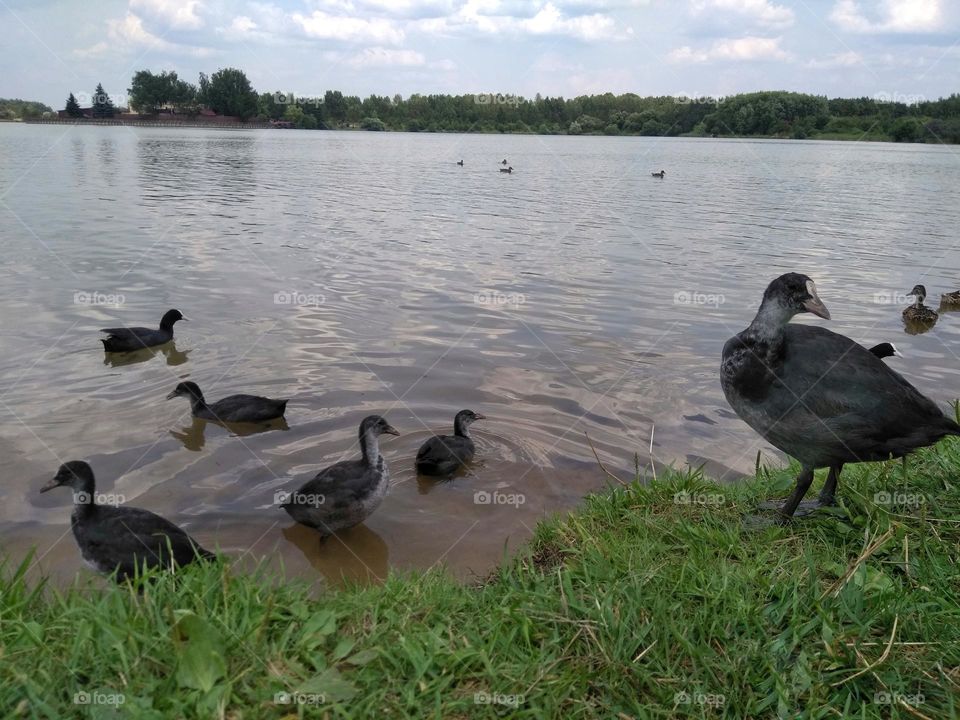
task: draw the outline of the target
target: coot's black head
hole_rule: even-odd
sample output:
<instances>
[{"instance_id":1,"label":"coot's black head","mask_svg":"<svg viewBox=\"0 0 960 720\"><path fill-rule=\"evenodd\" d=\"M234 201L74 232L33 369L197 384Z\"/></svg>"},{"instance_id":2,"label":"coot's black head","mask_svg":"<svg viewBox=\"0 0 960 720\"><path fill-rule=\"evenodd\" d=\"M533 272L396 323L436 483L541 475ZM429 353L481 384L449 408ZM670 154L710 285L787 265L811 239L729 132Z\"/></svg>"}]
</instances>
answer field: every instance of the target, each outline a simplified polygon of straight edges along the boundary
<instances>
[{"instance_id":1,"label":"coot's black head","mask_svg":"<svg viewBox=\"0 0 960 720\"><path fill-rule=\"evenodd\" d=\"M468 425L478 420L486 419L486 416L480 414L468 409L464 409L457 413L455 417L455 423L458 424Z\"/></svg>"},{"instance_id":2,"label":"coot's black head","mask_svg":"<svg viewBox=\"0 0 960 720\"><path fill-rule=\"evenodd\" d=\"M914 286L912 290L907 295L914 296L922 303L925 298L926 298L927 294L925 287L919 284Z\"/></svg>"},{"instance_id":3,"label":"coot's black head","mask_svg":"<svg viewBox=\"0 0 960 720\"><path fill-rule=\"evenodd\" d=\"M60 486L67 486L79 491L89 490L93 487L94 477L92 469L86 461L73 460L62 464L54 478L39 490L43 493Z\"/></svg>"},{"instance_id":4,"label":"coot's black head","mask_svg":"<svg viewBox=\"0 0 960 720\"><path fill-rule=\"evenodd\" d=\"M203 397L202 393L198 385L191 381L186 381L178 384L175 389L168 394L167 399L184 396L191 398L202 399Z\"/></svg>"},{"instance_id":5,"label":"coot's black head","mask_svg":"<svg viewBox=\"0 0 960 720\"><path fill-rule=\"evenodd\" d=\"M773 302L794 314L809 312L825 319L830 319L830 313L820 299L813 282L808 276L798 273L787 273L772 281L765 291L763 299L764 303Z\"/></svg>"},{"instance_id":6,"label":"coot's black head","mask_svg":"<svg viewBox=\"0 0 960 720\"><path fill-rule=\"evenodd\" d=\"M175 323L181 320L187 320L178 309L170 309L163 316L160 323L160 327L166 329L171 329Z\"/></svg>"},{"instance_id":7,"label":"coot's black head","mask_svg":"<svg viewBox=\"0 0 960 720\"><path fill-rule=\"evenodd\" d=\"M359 430L359 435L361 439L369 433L378 436L384 434L397 435L401 434L394 428L382 417L378 415L372 415L365 418L361 423Z\"/></svg>"},{"instance_id":8,"label":"coot's black head","mask_svg":"<svg viewBox=\"0 0 960 720\"><path fill-rule=\"evenodd\" d=\"M889 342L884 342L870 348L870 352L874 354L877 357L882 359L889 357L903 357L895 345Z\"/></svg>"}]
</instances>

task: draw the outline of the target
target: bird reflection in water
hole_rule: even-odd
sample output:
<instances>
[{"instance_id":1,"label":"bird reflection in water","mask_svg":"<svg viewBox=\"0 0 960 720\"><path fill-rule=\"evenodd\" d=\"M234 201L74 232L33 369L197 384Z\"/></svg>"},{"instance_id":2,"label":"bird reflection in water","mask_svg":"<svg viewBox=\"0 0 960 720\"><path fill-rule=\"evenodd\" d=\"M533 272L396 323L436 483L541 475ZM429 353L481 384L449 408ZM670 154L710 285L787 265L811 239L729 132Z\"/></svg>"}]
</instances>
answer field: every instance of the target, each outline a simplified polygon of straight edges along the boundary
<instances>
[{"instance_id":1,"label":"bird reflection in water","mask_svg":"<svg viewBox=\"0 0 960 720\"><path fill-rule=\"evenodd\" d=\"M315 529L296 523L282 530L284 538L297 547L314 568L321 573L331 586L340 587L355 584L371 584L384 582L388 573L388 548L386 542L375 532L363 524L339 531L325 538Z\"/></svg>"},{"instance_id":2,"label":"bird reflection in water","mask_svg":"<svg viewBox=\"0 0 960 720\"><path fill-rule=\"evenodd\" d=\"M170 435L182 443L187 450L198 451L205 446L205 429L208 424L222 427L236 436L247 436L277 430L290 430L285 418L279 418L263 423L221 423L193 417L191 425L177 430L170 430Z\"/></svg>"},{"instance_id":3,"label":"bird reflection in water","mask_svg":"<svg viewBox=\"0 0 960 720\"><path fill-rule=\"evenodd\" d=\"M161 353L166 359L167 366L176 366L184 364L187 360L189 351L181 351L177 349L175 339L162 345L125 352L104 352L104 364L113 367L120 367L145 362Z\"/></svg>"}]
</instances>

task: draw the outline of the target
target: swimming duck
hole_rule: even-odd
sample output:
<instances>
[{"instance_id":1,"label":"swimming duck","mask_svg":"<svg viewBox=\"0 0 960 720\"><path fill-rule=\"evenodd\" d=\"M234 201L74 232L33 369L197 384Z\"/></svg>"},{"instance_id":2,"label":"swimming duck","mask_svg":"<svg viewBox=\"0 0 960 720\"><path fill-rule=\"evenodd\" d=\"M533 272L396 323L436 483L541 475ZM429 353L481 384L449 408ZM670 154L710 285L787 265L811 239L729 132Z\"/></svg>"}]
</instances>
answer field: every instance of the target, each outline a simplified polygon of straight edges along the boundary
<instances>
[{"instance_id":1,"label":"swimming duck","mask_svg":"<svg viewBox=\"0 0 960 720\"><path fill-rule=\"evenodd\" d=\"M658 177L662 179L665 177L665 172L666 171L662 170L658 172L651 173L652 177Z\"/></svg>"},{"instance_id":2,"label":"swimming duck","mask_svg":"<svg viewBox=\"0 0 960 720\"><path fill-rule=\"evenodd\" d=\"M110 328L100 329L109 336L101 340L106 352L127 352L164 344L173 340L173 327L176 322L186 319L179 310L171 309L165 313L160 322L159 329L154 329L141 327L123 328Z\"/></svg>"},{"instance_id":3,"label":"swimming duck","mask_svg":"<svg viewBox=\"0 0 960 720\"><path fill-rule=\"evenodd\" d=\"M501 162L502 165L507 166L508 164L508 163L507 159L503 159Z\"/></svg>"},{"instance_id":4,"label":"swimming duck","mask_svg":"<svg viewBox=\"0 0 960 720\"><path fill-rule=\"evenodd\" d=\"M960 305L960 290L941 294L941 304L944 305L953 306Z\"/></svg>"},{"instance_id":5,"label":"swimming duck","mask_svg":"<svg viewBox=\"0 0 960 720\"><path fill-rule=\"evenodd\" d=\"M926 295L926 288L922 285L917 285L907 294L915 297L915 303L905 308L902 314L904 320L908 322L922 324L935 322L938 317L938 313L933 309L923 305Z\"/></svg>"},{"instance_id":6,"label":"swimming duck","mask_svg":"<svg viewBox=\"0 0 960 720\"><path fill-rule=\"evenodd\" d=\"M362 455L360 459L339 462L326 468L292 494L281 506L295 521L317 529L325 537L339 530L348 528L363 522L379 505L387 493L389 486L389 468L379 452L379 436L383 434L400 435L382 416L372 415L364 418L359 427L359 437Z\"/></svg>"},{"instance_id":7,"label":"swimming duck","mask_svg":"<svg viewBox=\"0 0 960 720\"><path fill-rule=\"evenodd\" d=\"M825 486L813 508L833 503L839 475L845 463L886 460L934 443L947 435L960 435L960 425L945 416L937 406L870 351L846 337L820 327L788 323L794 315L808 311L827 320L831 315L820 299L811 278L793 272L775 279L767 288L755 318L746 329L726 342L722 352L721 385L725 396L737 415L778 449L797 459L802 467L795 489L779 510L781 523L791 519L813 480L815 468L830 468Z\"/></svg>"},{"instance_id":8,"label":"swimming duck","mask_svg":"<svg viewBox=\"0 0 960 720\"><path fill-rule=\"evenodd\" d=\"M464 162L462 159L457 162L458 167L459 166L464 166Z\"/></svg>"},{"instance_id":9,"label":"swimming duck","mask_svg":"<svg viewBox=\"0 0 960 720\"><path fill-rule=\"evenodd\" d=\"M500 168L500 172L503 173L512 173L513 169L511 165L510 167L504 168Z\"/></svg>"},{"instance_id":10,"label":"swimming duck","mask_svg":"<svg viewBox=\"0 0 960 720\"><path fill-rule=\"evenodd\" d=\"M476 421L486 418L482 415L466 409L457 413L454 420L454 435L435 436L426 441L419 449L416 459L416 470L423 475L441 476L449 475L473 459L475 452L475 445L469 434L469 426Z\"/></svg>"},{"instance_id":11,"label":"swimming duck","mask_svg":"<svg viewBox=\"0 0 960 720\"><path fill-rule=\"evenodd\" d=\"M200 389L196 383L188 381L179 383L174 390L167 395L167 399L183 396L190 398L192 417L230 423L259 423L283 417L288 399L280 400L245 394L231 395L211 404L207 404Z\"/></svg>"},{"instance_id":12,"label":"swimming duck","mask_svg":"<svg viewBox=\"0 0 960 720\"><path fill-rule=\"evenodd\" d=\"M169 521L149 511L137 508L96 504L94 472L88 463L76 460L62 464L54 478L39 491L43 493L60 486L72 487L74 498L74 509L71 517L72 529L83 559L100 572L109 574L115 571L117 582L132 578L145 566L171 569L188 564L198 559L214 559L214 554L204 549L184 531Z\"/></svg>"},{"instance_id":13,"label":"swimming duck","mask_svg":"<svg viewBox=\"0 0 960 720\"><path fill-rule=\"evenodd\" d=\"M877 357L882 359L895 356L898 357L904 357L899 351L894 344L888 342L884 342L869 348L869 351Z\"/></svg>"}]
</instances>

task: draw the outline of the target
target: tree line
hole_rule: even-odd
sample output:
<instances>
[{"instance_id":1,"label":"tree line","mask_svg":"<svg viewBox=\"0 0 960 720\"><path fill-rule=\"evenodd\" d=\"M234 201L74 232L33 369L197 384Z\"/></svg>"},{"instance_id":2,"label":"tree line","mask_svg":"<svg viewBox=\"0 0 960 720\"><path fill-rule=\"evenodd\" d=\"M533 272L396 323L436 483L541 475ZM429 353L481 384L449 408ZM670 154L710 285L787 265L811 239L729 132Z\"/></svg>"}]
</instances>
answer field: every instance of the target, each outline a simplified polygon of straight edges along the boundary
<instances>
[{"instance_id":1,"label":"tree line","mask_svg":"<svg viewBox=\"0 0 960 720\"><path fill-rule=\"evenodd\" d=\"M829 99L823 96L783 91L753 92L724 97L643 97L634 93L592 95L573 98L492 94L381 96L357 97L330 89L321 96L299 96L285 91L257 92L241 69L223 68L209 76L201 72L197 85L180 79L175 71L140 70L134 74L128 93L129 105L141 114L173 113L196 116L204 107L218 114L234 116L242 120L283 121L297 128L314 129L354 128L419 132L529 133L533 134L755 137L875 139L908 142L960 142L960 94L934 100L886 98ZM93 116L103 118L116 111L100 85L94 95ZM72 94L67 104L68 113L80 111Z\"/></svg>"}]
</instances>

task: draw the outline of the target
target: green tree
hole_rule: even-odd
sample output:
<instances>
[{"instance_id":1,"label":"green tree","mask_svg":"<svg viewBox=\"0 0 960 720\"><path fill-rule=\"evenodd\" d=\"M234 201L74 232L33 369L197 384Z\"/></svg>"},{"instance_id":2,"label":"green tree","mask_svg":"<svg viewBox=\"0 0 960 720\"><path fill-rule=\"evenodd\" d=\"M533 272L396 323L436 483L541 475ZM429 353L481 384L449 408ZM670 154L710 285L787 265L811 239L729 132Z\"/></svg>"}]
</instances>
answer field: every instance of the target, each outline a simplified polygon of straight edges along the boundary
<instances>
[{"instance_id":1,"label":"green tree","mask_svg":"<svg viewBox=\"0 0 960 720\"><path fill-rule=\"evenodd\" d=\"M255 115L257 111L258 97L246 76L241 70L230 68L225 68L217 71L209 79L201 72L199 84L200 89L199 100L213 111L219 114L238 117L242 120L246 120Z\"/></svg>"},{"instance_id":2,"label":"green tree","mask_svg":"<svg viewBox=\"0 0 960 720\"><path fill-rule=\"evenodd\" d=\"M69 117L82 117L83 114L78 102L72 92L68 96L65 107L65 111Z\"/></svg>"},{"instance_id":3,"label":"green tree","mask_svg":"<svg viewBox=\"0 0 960 720\"><path fill-rule=\"evenodd\" d=\"M890 130L890 134L894 141L899 142L914 142L919 139L923 130L923 126L920 120L910 117L904 117L896 120Z\"/></svg>"},{"instance_id":4,"label":"green tree","mask_svg":"<svg viewBox=\"0 0 960 720\"><path fill-rule=\"evenodd\" d=\"M165 107L171 106L179 111L191 111L196 109L196 88L188 82L179 79L175 71L163 71L158 76L147 70L141 70L134 74L128 93L131 104L140 112L148 114L156 114Z\"/></svg>"},{"instance_id":5,"label":"green tree","mask_svg":"<svg viewBox=\"0 0 960 720\"><path fill-rule=\"evenodd\" d=\"M92 101L92 118L112 118L116 111L111 99L102 86L102 84L98 83Z\"/></svg>"}]
</instances>

